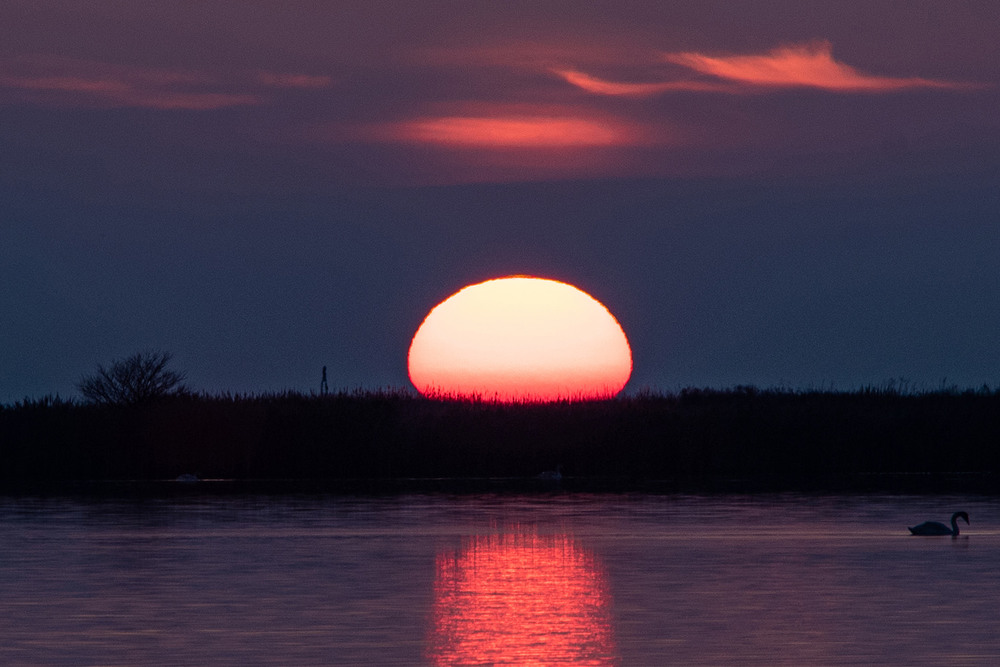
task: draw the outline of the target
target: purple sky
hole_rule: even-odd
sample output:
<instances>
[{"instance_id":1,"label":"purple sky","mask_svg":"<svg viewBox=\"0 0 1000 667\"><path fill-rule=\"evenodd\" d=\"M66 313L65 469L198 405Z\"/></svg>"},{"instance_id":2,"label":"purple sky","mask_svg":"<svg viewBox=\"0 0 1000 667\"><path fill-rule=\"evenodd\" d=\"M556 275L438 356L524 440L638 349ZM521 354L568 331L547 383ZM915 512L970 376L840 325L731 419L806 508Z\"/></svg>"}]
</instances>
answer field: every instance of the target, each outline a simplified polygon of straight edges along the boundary
<instances>
[{"instance_id":1,"label":"purple sky","mask_svg":"<svg viewBox=\"0 0 1000 667\"><path fill-rule=\"evenodd\" d=\"M619 318L632 343L636 369L628 389L737 385L847 389L901 379L915 388L1000 386L1000 16L991 2L670 2L419 2L171 2L6 0L0 14L0 403L51 393L75 396L74 382L98 364L148 348L169 349L195 389L233 392L317 388L323 364L334 388L405 386L408 340L430 307L466 284L518 272L568 281L596 296Z\"/></svg>"}]
</instances>

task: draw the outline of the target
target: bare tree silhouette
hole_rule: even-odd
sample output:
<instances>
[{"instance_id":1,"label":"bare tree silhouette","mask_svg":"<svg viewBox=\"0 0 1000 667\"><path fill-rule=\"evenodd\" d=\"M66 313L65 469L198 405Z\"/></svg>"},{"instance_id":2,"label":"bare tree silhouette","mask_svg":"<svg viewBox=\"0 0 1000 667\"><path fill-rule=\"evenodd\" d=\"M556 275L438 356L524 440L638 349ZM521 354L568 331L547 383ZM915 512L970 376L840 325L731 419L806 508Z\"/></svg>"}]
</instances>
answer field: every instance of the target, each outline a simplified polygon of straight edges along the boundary
<instances>
[{"instance_id":1,"label":"bare tree silhouette","mask_svg":"<svg viewBox=\"0 0 1000 667\"><path fill-rule=\"evenodd\" d=\"M172 358L171 352L148 351L134 354L124 359L112 362L109 366L98 365L96 373L83 377L76 386L87 400L94 403L109 405L137 405L167 396L189 393L187 387L182 384L185 375L166 368Z\"/></svg>"}]
</instances>

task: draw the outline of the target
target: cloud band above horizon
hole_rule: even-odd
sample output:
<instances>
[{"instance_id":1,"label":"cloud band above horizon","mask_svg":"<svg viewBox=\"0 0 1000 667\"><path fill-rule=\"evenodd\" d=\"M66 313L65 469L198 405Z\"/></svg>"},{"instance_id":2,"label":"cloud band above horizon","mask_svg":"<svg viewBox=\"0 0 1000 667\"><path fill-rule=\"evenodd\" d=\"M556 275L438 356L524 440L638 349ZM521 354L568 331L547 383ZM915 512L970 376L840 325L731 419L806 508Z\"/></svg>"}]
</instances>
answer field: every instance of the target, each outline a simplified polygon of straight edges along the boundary
<instances>
[{"instance_id":1,"label":"cloud band above horizon","mask_svg":"<svg viewBox=\"0 0 1000 667\"><path fill-rule=\"evenodd\" d=\"M976 86L970 83L939 80L917 77L891 77L871 75L834 59L831 43L825 39L807 43L781 46L759 55L727 55L713 56L698 52L662 53L662 61L683 67L714 79L709 81L684 79L656 82L616 82L602 79L574 69L552 69L553 73L572 85L594 94L641 97L677 91L744 93L752 90L790 88L813 88L837 92L861 92L880 93L911 89L965 89Z\"/></svg>"}]
</instances>

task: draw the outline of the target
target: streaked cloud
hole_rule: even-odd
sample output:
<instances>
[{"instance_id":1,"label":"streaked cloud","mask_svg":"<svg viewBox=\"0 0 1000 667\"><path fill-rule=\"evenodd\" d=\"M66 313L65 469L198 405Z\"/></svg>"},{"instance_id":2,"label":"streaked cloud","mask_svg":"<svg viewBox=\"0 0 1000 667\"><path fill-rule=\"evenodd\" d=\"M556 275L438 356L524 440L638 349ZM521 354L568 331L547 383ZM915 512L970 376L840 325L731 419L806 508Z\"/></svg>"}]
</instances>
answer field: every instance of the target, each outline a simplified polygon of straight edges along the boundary
<instances>
[{"instance_id":1,"label":"streaked cloud","mask_svg":"<svg viewBox=\"0 0 1000 667\"><path fill-rule=\"evenodd\" d=\"M297 73L284 73L263 71L258 73L256 78L261 84L272 87L281 88L318 89L329 87L332 82L331 77L327 76L313 75Z\"/></svg>"},{"instance_id":2,"label":"streaked cloud","mask_svg":"<svg viewBox=\"0 0 1000 667\"><path fill-rule=\"evenodd\" d=\"M187 92L146 88L115 78L56 77L18 77L0 76L0 87L39 94L43 100L59 105L71 105L76 102L85 106L120 107L130 107L160 109L210 110L236 106L260 104L262 100L257 95L210 92Z\"/></svg>"},{"instance_id":3,"label":"streaked cloud","mask_svg":"<svg viewBox=\"0 0 1000 667\"><path fill-rule=\"evenodd\" d=\"M197 72L159 68L149 68L100 62L47 57L0 61L0 92L16 93L19 99L55 106L127 107L166 110L214 110L233 107L259 105L268 101L265 88L323 88L330 85L329 77L290 73L264 72L238 74L226 79Z\"/></svg>"},{"instance_id":4,"label":"streaked cloud","mask_svg":"<svg viewBox=\"0 0 1000 667\"><path fill-rule=\"evenodd\" d=\"M884 92L916 88L963 88L969 84L914 77L899 78L866 74L833 58L832 45L827 41L817 41L805 44L782 46L762 55L743 55L711 56L696 52L669 53L663 56L665 61L687 67L700 73L726 80L755 86L774 87L810 87L836 91L855 91Z\"/></svg>"},{"instance_id":5,"label":"streaked cloud","mask_svg":"<svg viewBox=\"0 0 1000 667\"><path fill-rule=\"evenodd\" d=\"M601 79L579 71L570 69L553 69L552 72L569 83L589 92L604 95L642 97L651 96L667 92L682 91L703 91L717 92L731 90L726 86L712 82L683 80L675 81L644 83L636 82L615 82Z\"/></svg>"}]
</instances>

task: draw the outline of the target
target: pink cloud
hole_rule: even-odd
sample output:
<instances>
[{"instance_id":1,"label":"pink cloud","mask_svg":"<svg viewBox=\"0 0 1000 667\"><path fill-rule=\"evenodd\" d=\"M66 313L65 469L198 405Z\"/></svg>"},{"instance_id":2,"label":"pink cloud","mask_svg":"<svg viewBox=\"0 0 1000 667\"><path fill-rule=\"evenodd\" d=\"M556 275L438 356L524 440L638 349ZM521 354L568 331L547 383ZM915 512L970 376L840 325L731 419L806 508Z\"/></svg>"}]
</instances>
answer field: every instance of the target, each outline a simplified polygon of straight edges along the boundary
<instances>
[{"instance_id":1,"label":"pink cloud","mask_svg":"<svg viewBox=\"0 0 1000 667\"><path fill-rule=\"evenodd\" d=\"M540 105L502 105L459 103L408 118L357 125L334 125L317 127L314 136L324 141L391 145L393 150L386 155L396 155L407 174L406 180L431 184L509 181L642 173L644 165L635 147L679 143L683 140L661 125L651 126L572 107Z\"/></svg>"},{"instance_id":2,"label":"pink cloud","mask_svg":"<svg viewBox=\"0 0 1000 667\"><path fill-rule=\"evenodd\" d=\"M726 86L716 83L684 80L676 81L641 83L627 83L607 81L576 70L566 69L553 69L552 72L569 83L591 93L614 96L646 97L672 91L708 91L713 92L729 90Z\"/></svg>"},{"instance_id":3,"label":"pink cloud","mask_svg":"<svg viewBox=\"0 0 1000 667\"><path fill-rule=\"evenodd\" d=\"M445 116L418 118L398 124L393 128L393 134L397 139L410 142L472 147L517 147L548 148L594 146L610 146L629 142L628 133L623 129L589 119L574 117L487 116Z\"/></svg>"},{"instance_id":4,"label":"pink cloud","mask_svg":"<svg viewBox=\"0 0 1000 667\"><path fill-rule=\"evenodd\" d=\"M460 103L446 105L434 111L400 120L360 126L346 132L351 138L384 143L420 144L456 149L528 149L601 148L656 143L662 142L656 133L637 123L571 106L558 105Z\"/></svg>"},{"instance_id":5,"label":"pink cloud","mask_svg":"<svg viewBox=\"0 0 1000 667\"><path fill-rule=\"evenodd\" d=\"M761 55L743 55L711 56L696 52L667 53L661 56L663 60L715 78L716 81L680 79L655 82L621 82L602 79L575 69L554 68L550 71L572 85L588 92L600 95L642 97L680 91L742 93L764 88L809 87L841 92L889 92L915 88L966 89L978 87L974 84L913 77L889 77L866 74L833 58L832 47L828 40L780 47Z\"/></svg>"},{"instance_id":6,"label":"pink cloud","mask_svg":"<svg viewBox=\"0 0 1000 667\"><path fill-rule=\"evenodd\" d=\"M857 91L884 92L916 88L964 88L966 84L915 77L899 78L870 75L835 60L832 54L832 46L827 40L812 43L779 47L761 55L710 56L695 52L664 54L665 60L720 79L756 86L773 87L811 87L837 91Z\"/></svg>"}]
</instances>

